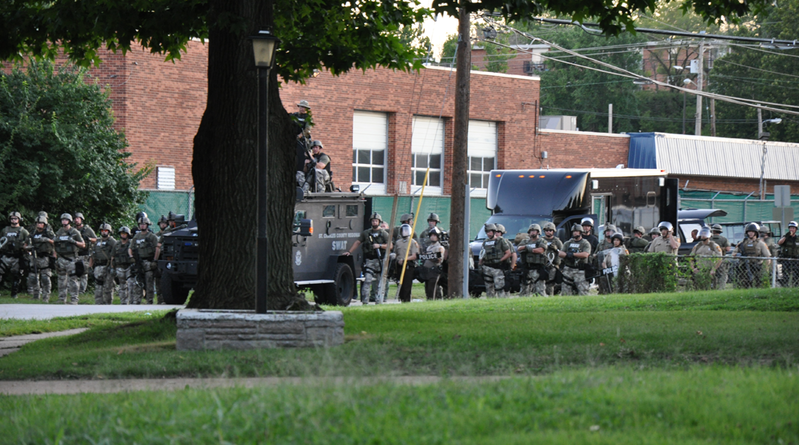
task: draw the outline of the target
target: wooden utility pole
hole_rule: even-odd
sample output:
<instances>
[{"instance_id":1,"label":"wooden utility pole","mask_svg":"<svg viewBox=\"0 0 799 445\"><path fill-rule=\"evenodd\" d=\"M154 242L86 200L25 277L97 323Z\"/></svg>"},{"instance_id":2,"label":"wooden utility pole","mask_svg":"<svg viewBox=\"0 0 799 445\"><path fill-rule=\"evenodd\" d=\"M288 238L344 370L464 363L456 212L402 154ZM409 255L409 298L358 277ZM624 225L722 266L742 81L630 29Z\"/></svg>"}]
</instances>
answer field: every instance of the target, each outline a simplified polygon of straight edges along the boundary
<instances>
[{"instance_id":1,"label":"wooden utility pole","mask_svg":"<svg viewBox=\"0 0 799 445\"><path fill-rule=\"evenodd\" d=\"M703 72L704 68L703 67L704 39L700 43L698 58L698 75L696 85L698 91L702 93L704 79ZM702 118L702 95L698 93L696 98L695 131L695 135L701 136Z\"/></svg>"},{"instance_id":2,"label":"wooden utility pole","mask_svg":"<svg viewBox=\"0 0 799 445\"><path fill-rule=\"evenodd\" d=\"M451 191L450 248L448 255L448 293L452 296L459 296L462 292L464 277L464 268L463 255L465 247L464 234L468 223L465 219L465 188L468 183L467 177L468 153L468 136L470 93L471 46L470 41L470 17L465 6L465 0L461 0L461 5L459 11L459 35L456 56L456 77L454 131L453 161Z\"/></svg>"}]
</instances>

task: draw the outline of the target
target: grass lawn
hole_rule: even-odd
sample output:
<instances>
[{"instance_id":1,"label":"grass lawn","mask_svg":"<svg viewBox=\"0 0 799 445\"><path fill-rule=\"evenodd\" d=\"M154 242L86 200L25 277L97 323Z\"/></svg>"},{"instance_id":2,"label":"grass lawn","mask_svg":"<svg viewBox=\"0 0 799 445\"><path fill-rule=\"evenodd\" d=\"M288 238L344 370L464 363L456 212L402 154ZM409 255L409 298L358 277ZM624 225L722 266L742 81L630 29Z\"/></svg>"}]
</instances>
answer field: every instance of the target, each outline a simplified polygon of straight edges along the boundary
<instances>
[{"instance_id":1,"label":"grass lawn","mask_svg":"<svg viewBox=\"0 0 799 445\"><path fill-rule=\"evenodd\" d=\"M75 336L40 340L0 360L0 379L103 379L148 377L309 376L308 384L275 388L196 390L62 396L0 396L0 436L14 443L403 443L525 444L530 443L799 443L799 291L776 289L667 294L466 300L344 308L346 343L330 349L176 352L174 322L157 314L125 314L130 319L94 316L63 321L69 325L91 324L91 330ZM359 376L473 376L475 380L445 379L443 383L423 385L361 384ZM0 321L0 336L12 330L41 329L41 321L21 322L23 326L8 326ZM348 383L327 383L314 376L349 376ZM501 381L481 380L481 375L510 377Z\"/></svg>"}]
</instances>

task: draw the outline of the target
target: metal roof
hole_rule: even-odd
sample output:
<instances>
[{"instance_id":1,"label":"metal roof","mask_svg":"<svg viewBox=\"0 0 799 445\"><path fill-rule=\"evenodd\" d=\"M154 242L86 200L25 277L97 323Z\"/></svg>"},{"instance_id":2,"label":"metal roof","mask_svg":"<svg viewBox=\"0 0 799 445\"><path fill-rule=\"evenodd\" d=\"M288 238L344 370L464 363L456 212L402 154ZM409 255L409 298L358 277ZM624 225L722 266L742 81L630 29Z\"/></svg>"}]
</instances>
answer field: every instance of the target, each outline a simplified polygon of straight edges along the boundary
<instances>
[{"instance_id":1,"label":"metal roof","mask_svg":"<svg viewBox=\"0 0 799 445\"><path fill-rule=\"evenodd\" d=\"M751 140L656 133L632 133L628 163L631 168L654 168L666 170L670 175L685 175L760 179L764 149L766 149L764 178L772 180L780 180L795 181L799 180L799 143L767 142Z\"/></svg>"}]
</instances>

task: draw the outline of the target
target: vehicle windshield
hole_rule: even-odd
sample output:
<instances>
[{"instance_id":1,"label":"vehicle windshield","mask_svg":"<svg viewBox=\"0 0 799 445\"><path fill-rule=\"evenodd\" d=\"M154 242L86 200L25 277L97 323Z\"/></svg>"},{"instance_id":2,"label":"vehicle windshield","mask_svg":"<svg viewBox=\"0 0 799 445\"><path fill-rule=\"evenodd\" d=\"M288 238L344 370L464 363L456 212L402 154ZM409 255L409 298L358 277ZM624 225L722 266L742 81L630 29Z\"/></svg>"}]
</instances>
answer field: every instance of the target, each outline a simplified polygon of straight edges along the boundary
<instances>
[{"instance_id":1,"label":"vehicle windshield","mask_svg":"<svg viewBox=\"0 0 799 445\"><path fill-rule=\"evenodd\" d=\"M522 233L526 234L530 225L535 223L541 225L552 220L542 216L532 215L492 215L485 223L502 224L507 231L504 237L512 240L518 233ZM486 240L485 225L482 225L474 241ZM541 234L543 237L543 230Z\"/></svg>"}]
</instances>

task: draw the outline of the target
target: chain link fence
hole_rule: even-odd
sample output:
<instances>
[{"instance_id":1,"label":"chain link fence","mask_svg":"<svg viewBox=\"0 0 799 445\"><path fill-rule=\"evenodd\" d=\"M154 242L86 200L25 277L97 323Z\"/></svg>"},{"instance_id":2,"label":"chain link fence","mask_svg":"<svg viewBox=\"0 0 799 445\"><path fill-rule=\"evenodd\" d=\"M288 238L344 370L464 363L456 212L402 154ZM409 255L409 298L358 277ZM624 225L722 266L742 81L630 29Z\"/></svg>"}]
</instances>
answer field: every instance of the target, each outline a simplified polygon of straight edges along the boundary
<instances>
[{"instance_id":1,"label":"chain link fence","mask_svg":"<svg viewBox=\"0 0 799 445\"><path fill-rule=\"evenodd\" d=\"M161 190L155 191L149 191L149 196L145 203L142 207L142 211L146 212L154 224L159 219L161 215L167 215L171 211L177 214L184 214L187 221L194 216L194 187L187 191L165 191Z\"/></svg>"},{"instance_id":2,"label":"chain link fence","mask_svg":"<svg viewBox=\"0 0 799 445\"><path fill-rule=\"evenodd\" d=\"M610 287L614 293L682 292L700 290L793 287L799 286L799 259L781 258L729 256L676 256L664 254L636 254L619 257L618 265L604 268L597 280L601 282L600 287Z\"/></svg>"}]
</instances>

